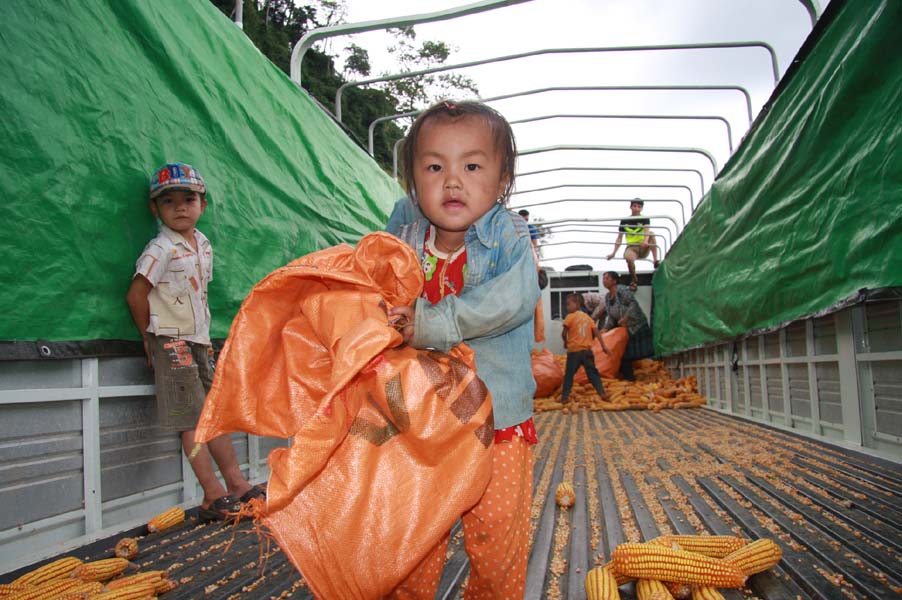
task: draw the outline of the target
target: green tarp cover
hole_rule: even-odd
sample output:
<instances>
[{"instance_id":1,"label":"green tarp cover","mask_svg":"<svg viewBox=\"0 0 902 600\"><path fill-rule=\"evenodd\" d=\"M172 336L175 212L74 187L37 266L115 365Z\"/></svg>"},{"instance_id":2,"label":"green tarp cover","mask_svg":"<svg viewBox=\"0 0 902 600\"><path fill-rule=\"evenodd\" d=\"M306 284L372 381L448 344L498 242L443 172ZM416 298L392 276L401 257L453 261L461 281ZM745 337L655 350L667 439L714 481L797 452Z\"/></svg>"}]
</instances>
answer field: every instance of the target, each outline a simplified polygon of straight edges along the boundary
<instances>
[{"instance_id":1,"label":"green tarp cover","mask_svg":"<svg viewBox=\"0 0 902 600\"><path fill-rule=\"evenodd\" d=\"M209 287L213 337L226 337L231 320L249 289L268 272L299 256L343 242L354 243L364 233L381 228L401 188L370 159L324 111L256 49L239 28L206 0L5 0L0 25L0 157L3 232L0 241L0 341L139 339L123 299L139 253L158 229L148 209L147 187L152 170L165 162L182 161L196 166L207 180L209 205L198 226L210 239L214 250L214 280Z\"/></svg>"},{"instance_id":2,"label":"green tarp cover","mask_svg":"<svg viewBox=\"0 0 902 600\"><path fill-rule=\"evenodd\" d=\"M902 22L902 3L897 0L832 2L803 62L787 76L742 145L724 169L654 277L654 333L656 352L662 355L736 337L829 310L863 291L902 285L902 158L899 147L902 124L902 48L898 31Z\"/></svg>"}]
</instances>

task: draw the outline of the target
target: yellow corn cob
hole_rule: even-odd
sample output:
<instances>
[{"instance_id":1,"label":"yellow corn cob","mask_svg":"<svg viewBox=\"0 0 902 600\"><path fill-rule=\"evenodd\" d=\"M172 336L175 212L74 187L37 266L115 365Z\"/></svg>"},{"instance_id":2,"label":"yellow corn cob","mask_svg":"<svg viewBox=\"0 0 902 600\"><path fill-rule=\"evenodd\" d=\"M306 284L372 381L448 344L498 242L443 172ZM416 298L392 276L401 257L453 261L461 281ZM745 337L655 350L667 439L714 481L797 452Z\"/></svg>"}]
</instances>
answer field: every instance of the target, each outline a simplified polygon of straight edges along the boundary
<instances>
[{"instance_id":1,"label":"yellow corn cob","mask_svg":"<svg viewBox=\"0 0 902 600\"><path fill-rule=\"evenodd\" d=\"M12 582L12 584L33 585L38 585L59 578L67 577L75 567L81 565L83 561L75 557L65 557L42 566L21 576Z\"/></svg>"},{"instance_id":2,"label":"yellow corn cob","mask_svg":"<svg viewBox=\"0 0 902 600\"><path fill-rule=\"evenodd\" d=\"M675 600L667 588L661 581L649 579L639 579L636 585L636 592L637 600Z\"/></svg>"},{"instance_id":3,"label":"yellow corn cob","mask_svg":"<svg viewBox=\"0 0 902 600\"><path fill-rule=\"evenodd\" d=\"M185 521L185 511L180 507L173 507L153 517L148 523L147 527L150 532L158 532L181 523Z\"/></svg>"},{"instance_id":4,"label":"yellow corn cob","mask_svg":"<svg viewBox=\"0 0 902 600\"><path fill-rule=\"evenodd\" d=\"M612 552L612 561L615 571L628 576L643 579L652 579L719 587L738 588L744 584L746 577L740 569L731 563L691 552L669 548L656 544L622 543Z\"/></svg>"},{"instance_id":5,"label":"yellow corn cob","mask_svg":"<svg viewBox=\"0 0 902 600\"><path fill-rule=\"evenodd\" d=\"M96 581L90 582L83 582L79 585L58 596L53 596L53 600L84 600L95 595L100 593L103 589L103 584Z\"/></svg>"},{"instance_id":6,"label":"yellow corn cob","mask_svg":"<svg viewBox=\"0 0 902 600\"><path fill-rule=\"evenodd\" d=\"M649 542L673 548L675 543L677 549L703 554L710 557L722 558L748 544L749 540L732 536L696 535L665 535L653 539Z\"/></svg>"},{"instance_id":7,"label":"yellow corn cob","mask_svg":"<svg viewBox=\"0 0 902 600\"><path fill-rule=\"evenodd\" d=\"M616 570L611 562L609 562L601 566L611 572L615 579L618 587L627 583L634 581L637 578L627 576L620 573Z\"/></svg>"},{"instance_id":8,"label":"yellow corn cob","mask_svg":"<svg viewBox=\"0 0 902 600\"><path fill-rule=\"evenodd\" d=\"M128 560L121 558L109 558L86 563L77 567L72 571L71 576L84 581L106 581L122 573L130 564Z\"/></svg>"},{"instance_id":9,"label":"yellow corn cob","mask_svg":"<svg viewBox=\"0 0 902 600\"><path fill-rule=\"evenodd\" d=\"M178 586L178 583L174 580L169 579L164 577L156 584L155 591L156 595L161 595L166 593L174 589Z\"/></svg>"},{"instance_id":10,"label":"yellow corn cob","mask_svg":"<svg viewBox=\"0 0 902 600\"><path fill-rule=\"evenodd\" d=\"M750 575L770 569L780 561L782 554L780 547L770 539L763 538L749 544L724 557L724 561L736 566L746 575Z\"/></svg>"},{"instance_id":11,"label":"yellow corn cob","mask_svg":"<svg viewBox=\"0 0 902 600\"><path fill-rule=\"evenodd\" d=\"M569 482L562 482L557 487L555 495L556 501L559 506L566 508L572 507L575 502L575 493L572 486Z\"/></svg>"},{"instance_id":12,"label":"yellow corn cob","mask_svg":"<svg viewBox=\"0 0 902 600\"><path fill-rule=\"evenodd\" d=\"M10 583L8 584L0 584L0 598L6 598L28 590L34 587L26 584L16 584Z\"/></svg>"},{"instance_id":13,"label":"yellow corn cob","mask_svg":"<svg viewBox=\"0 0 902 600\"><path fill-rule=\"evenodd\" d=\"M83 582L75 579L56 579L43 583L17 595L12 597L16 600L40 600L52 598L62 595L66 592L83 584Z\"/></svg>"},{"instance_id":14,"label":"yellow corn cob","mask_svg":"<svg viewBox=\"0 0 902 600\"><path fill-rule=\"evenodd\" d=\"M716 588L708 586L694 586L692 589L691 600L724 600L724 596Z\"/></svg>"},{"instance_id":15,"label":"yellow corn cob","mask_svg":"<svg viewBox=\"0 0 902 600\"><path fill-rule=\"evenodd\" d=\"M614 575L608 567L597 567L590 570L585 581L587 600L620 600L618 585Z\"/></svg>"},{"instance_id":16,"label":"yellow corn cob","mask_svg":"<svg viewBox=\"0 0 902 600\"><path fill-rule=\"evenodd\" d=\"M131 575L113 580L108 582L105 589L108 591L128 586L139 583L151 582L156 584L166 576L166 571L158 570L141 572Z\"/></svg>"},{"instance_id":17,"label":"yellow corn cob","mask_svg":"<svg viewBox=\"0 0 902 600\"><path fill-rule=\"evenodd\" d=\"M148 581L130 585L116 589L103 592L91 598L91 600L138 600L147 597L156 597L156 586L155 582Z\"/></svg>"},{"instance_id":18,"label":"yellow corn cob","mask_svg":"<svg viewBox=\"0 0 902 600\"><path fill-rule=\"evenodd\" d=\"M673 582L664 582L665 585L676 600L689 600L691 596L692 588L689 584Z\"/></svg>"},{"instance_id":19,"label":"yellow corn cob","mask_svg":"<svg viewBox=\"0 0 902 600\"><path fill-rule=\"evenodd\" d=\"M133 559L138 554L138 542L133 538L126 537L119 540L116 545L114 551L115 556L129 560Z\"/></svg>"}]
</instances>

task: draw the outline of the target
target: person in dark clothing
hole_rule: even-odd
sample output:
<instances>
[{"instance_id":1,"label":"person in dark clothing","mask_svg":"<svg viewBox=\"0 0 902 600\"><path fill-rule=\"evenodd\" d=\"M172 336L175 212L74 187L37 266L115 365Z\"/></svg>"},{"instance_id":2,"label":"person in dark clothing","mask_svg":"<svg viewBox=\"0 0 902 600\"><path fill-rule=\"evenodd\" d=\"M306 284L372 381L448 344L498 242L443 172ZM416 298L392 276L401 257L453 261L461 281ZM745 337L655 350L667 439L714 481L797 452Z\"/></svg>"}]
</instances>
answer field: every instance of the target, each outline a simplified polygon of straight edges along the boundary
<instances>
[{"instance_id":1,"label":"person in dark clothing","mask_svg":"<svg viewBox=\"0 0 902 600\"><path fill-rule=\"evenodd\" d=\"M647 320L633 293L628 286L618 284L619 274L613 271L603 273L602 284L607 290L605 296L606 318L602 331L607 331L618 326L627 327L629 338L621 364L621 373L624 379L634 380L632 361L652 356L654 352L652 333Z\"/></svg>"}]
</instances>

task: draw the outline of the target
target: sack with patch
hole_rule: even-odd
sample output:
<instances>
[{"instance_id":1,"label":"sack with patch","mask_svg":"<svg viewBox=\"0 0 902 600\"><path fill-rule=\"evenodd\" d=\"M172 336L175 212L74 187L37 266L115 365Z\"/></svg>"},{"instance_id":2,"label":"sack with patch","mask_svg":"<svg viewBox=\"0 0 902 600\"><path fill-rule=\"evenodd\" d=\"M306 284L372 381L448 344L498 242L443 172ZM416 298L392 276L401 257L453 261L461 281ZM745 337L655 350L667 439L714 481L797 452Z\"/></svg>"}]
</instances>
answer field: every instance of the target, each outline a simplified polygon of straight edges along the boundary
<instances>
[{"instance_id":1,"label":"sack with patch","mask_svg":"<svg viewBox=\"0 0 902 600\"><path fill-rule=\"evenodd\" d=\"M317 598L374 599L387 594L399 584L485 491L490 476L494 433L490 396L475 373L473 352L462 343L447 354L415 349L402 343L401 335L389 322L386 311L393 306L410 305L421 293L424 278L415 253L398 239L382 232L364 236L355 248L341 245L302 257L271 273L253 288L235 317L196 431L199 443L232 431L292 440L290 447L275 448L268 457L271 472L265 505L255 504L255 510Z\"/></svg>"},{"instance_id":2,"label":"sack with patch","mask_svg":"<svg viewBox=\"0 0 902 600\"><path fill-rule=\"evenodd\" d=\"M600 344L597 340L593 340L591 350L593 351L595 364L601 377L612 379L617 378L623 356L625 352L628 340L628 330L624 327L616 327L602 334L606 348L610 351L610 355L603 352ZM584 385L590 383L584 369L579 369L574 377L574 384Z\"/></svg>"},{"instance_id":3,"label":"sack with patch","mask_svg":"<svg viewBox=\"0 0 902 600\"><path fill-rule=\"evenodd\" d=\"M554 354L548 348L543 348L541 351L533 350L531 354L531 363L532 371L536 384L536 390L534 394L534 398L543 398L551 396L560 388L563 382L564 372Z\"/></svg>"}]
</instances>

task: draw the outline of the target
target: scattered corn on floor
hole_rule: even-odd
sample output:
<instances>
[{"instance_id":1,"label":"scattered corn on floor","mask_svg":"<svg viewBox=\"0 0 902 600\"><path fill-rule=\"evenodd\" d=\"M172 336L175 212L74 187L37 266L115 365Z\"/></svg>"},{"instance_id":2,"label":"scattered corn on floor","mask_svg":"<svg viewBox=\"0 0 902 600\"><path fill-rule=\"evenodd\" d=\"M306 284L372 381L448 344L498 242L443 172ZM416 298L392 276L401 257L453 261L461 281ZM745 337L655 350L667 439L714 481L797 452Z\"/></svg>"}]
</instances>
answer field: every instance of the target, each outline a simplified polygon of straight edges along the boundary
<instances>
[{"instance_id":1,"label":"scattered corn on floor","mask_svg":"<svg viewBox=\"0 0 902 600\"><path fill-rule=\"evenodd\" d=\"M902 476L899 466L700 408L658 411L592 411L588 407L566 413L558 410L535 415L540 441L535 450L532 544L526 593L528 599L585 599L584 580L589 569L607 560L618 543L647 540L662 534L721 534L774 539L783 549L783 559L775 569L751 577L743 590L722 590L726 599L753 598L780 600L799 598L898 598L902 592ZM119 538L136 536L140 549L133 561L140 570L166 569L179 586L159 598L311 598L308 588L275 545L267 546L246 522L234 527L198 523L191 510L184 524L156 534L136 530L96 542L69 554L89 561L110 557ZM438 598L462 599L468 571L460 530L454 531ZM568 510L556 505L555 490L561 481L571 482L577 499ZM635 599L634 584L621 586L621 598ZM10 582L28 569L0 576L0 582Z\"/></svg>"}]
</instances>

